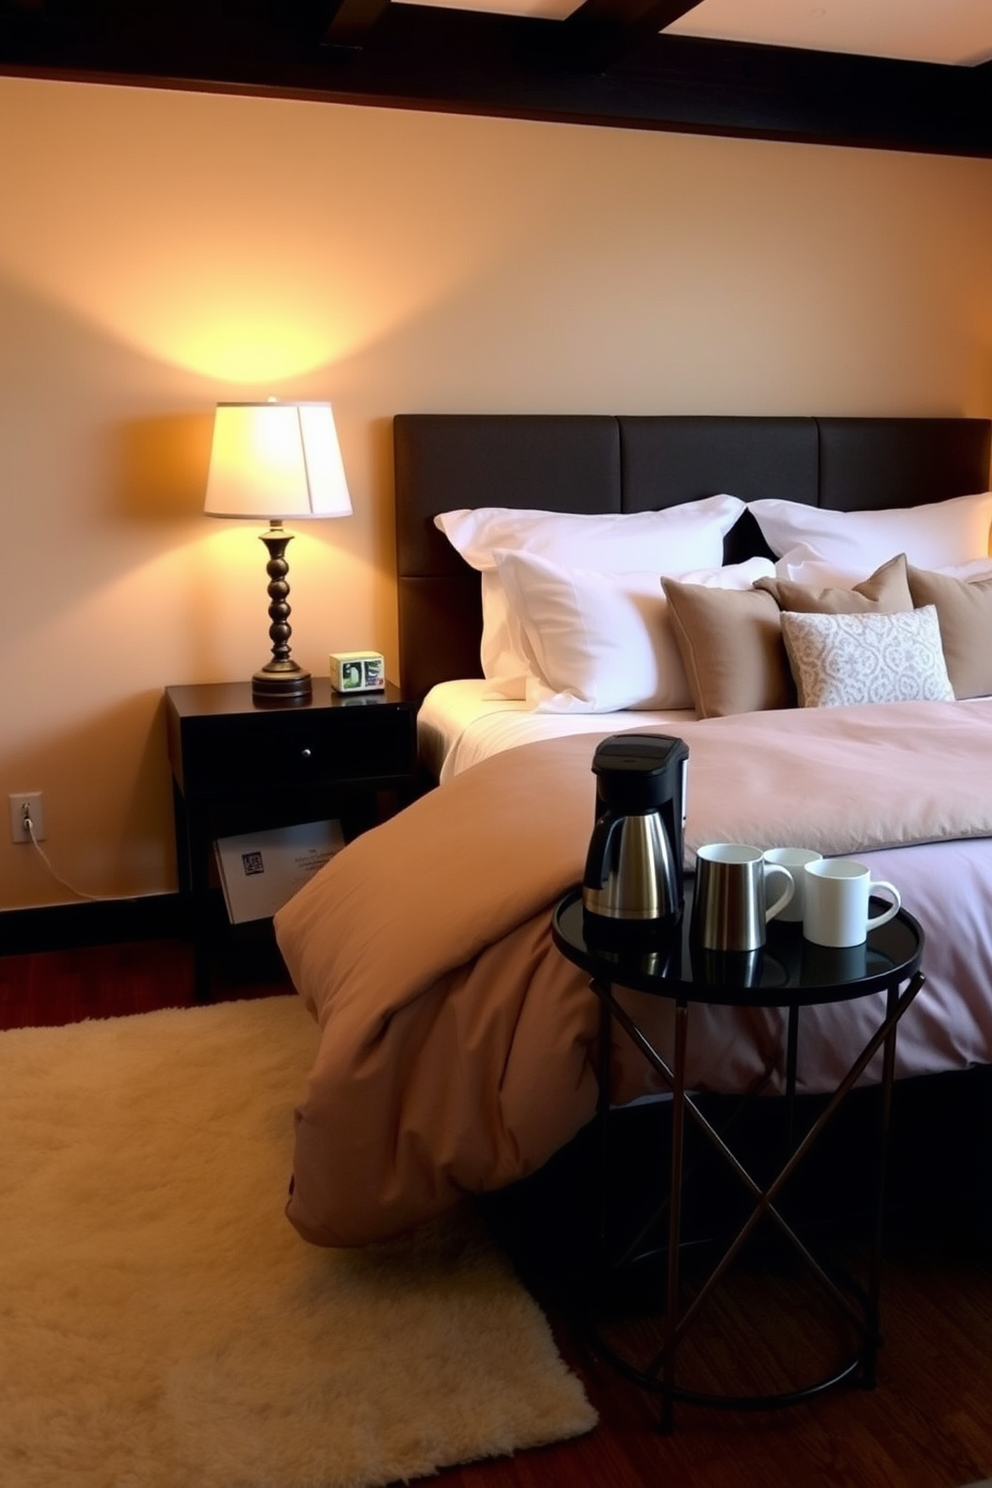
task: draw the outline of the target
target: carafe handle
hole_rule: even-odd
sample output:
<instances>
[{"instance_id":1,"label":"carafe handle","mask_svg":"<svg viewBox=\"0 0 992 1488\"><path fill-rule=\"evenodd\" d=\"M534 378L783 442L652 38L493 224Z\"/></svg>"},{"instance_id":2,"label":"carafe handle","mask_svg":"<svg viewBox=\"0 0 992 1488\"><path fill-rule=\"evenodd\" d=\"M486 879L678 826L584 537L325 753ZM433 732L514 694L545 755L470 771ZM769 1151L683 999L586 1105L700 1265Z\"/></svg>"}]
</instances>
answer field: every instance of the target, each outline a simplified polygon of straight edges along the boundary
<instances>
[{"instance_id":1,"label":"carafe handle","mask_svg":"<svg viewBox=\"0 0 992 1488\"><path fill-rule=\"evenodd\" d=\"M595 823L587 854L583 883L586 887L600 890L604 888L608 877L611 846L613 834L619 828L622 818L608 811L598 817Z\"/></svg>"}]
</instances>

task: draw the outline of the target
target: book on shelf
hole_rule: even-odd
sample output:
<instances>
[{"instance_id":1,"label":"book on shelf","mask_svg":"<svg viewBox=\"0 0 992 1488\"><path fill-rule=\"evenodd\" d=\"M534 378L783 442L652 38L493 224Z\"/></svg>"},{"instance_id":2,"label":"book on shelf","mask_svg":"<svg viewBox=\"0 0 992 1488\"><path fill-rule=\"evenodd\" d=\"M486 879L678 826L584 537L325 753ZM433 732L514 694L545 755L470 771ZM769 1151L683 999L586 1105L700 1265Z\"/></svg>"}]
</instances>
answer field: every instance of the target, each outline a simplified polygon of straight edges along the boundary
<instances>
[{"instance_id":1,"label":"book on shelf","mask_svg":"<svg viewBox=\"0 0 992 1488\"><path fill-rule=\"evenodd\" d=\"M230 921L234 924L271 917L345 844L340 820L327 820L220 838L214 842L220 880Z\"/></svg>"}]
</instances>

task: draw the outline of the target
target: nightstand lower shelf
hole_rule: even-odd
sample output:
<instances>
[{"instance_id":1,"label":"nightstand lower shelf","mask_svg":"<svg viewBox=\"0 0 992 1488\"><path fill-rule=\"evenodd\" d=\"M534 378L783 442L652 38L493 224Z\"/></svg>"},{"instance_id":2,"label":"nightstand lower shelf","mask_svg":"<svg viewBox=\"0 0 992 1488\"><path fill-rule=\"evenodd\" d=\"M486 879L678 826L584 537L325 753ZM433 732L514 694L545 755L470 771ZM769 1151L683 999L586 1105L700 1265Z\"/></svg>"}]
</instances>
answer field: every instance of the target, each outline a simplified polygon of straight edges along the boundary
<instances>
[{"instance_id":1,"label":"nightstand lower shelf","mask_svg":"<svg viewBox=\"0 0 992 1488\"><path fill-rule=\"evenodd\" d=\"M194 944L196 997L209 1001L211 954L221 939L224 912L213 846L218 838L307 822L338 819L348 841L409 801L417 789L416 705L389 683L383 692L349 696L333 693L329 682L314 685L310 700L281 707L256 703L249 682L168 687L165 694L169 755L171 765L179 890L186 901L188 932Z\"/></svg>"}]
</instances>

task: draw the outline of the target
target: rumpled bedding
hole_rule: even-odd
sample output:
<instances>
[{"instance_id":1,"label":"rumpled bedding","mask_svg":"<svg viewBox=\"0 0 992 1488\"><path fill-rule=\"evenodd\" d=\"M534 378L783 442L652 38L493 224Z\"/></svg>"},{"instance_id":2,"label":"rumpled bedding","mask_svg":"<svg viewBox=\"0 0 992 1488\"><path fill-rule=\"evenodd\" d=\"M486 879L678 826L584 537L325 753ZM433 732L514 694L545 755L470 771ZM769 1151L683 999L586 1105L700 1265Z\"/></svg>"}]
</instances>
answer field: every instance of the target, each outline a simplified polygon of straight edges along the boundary
<instances>
[{"instance_id":1,"label":"rumpled bedding","mask_svg":"<svg viewBox=\"0 0 992 1488\"><path fill-rule=\"evenodd\" d=\"M517 747L473 767L346 847L280 911L275 920L278 941L295 985L322 1029L318 1054L297 1112L290 1219L304 1238L321 1245L357 1246L394 1235L454 1204L463 1194L499 1188L537 1169L593 1116L596 1104L597 1003L585 977L552 946L549 915L557 899L581 877L596 802L591 763L597 737L586 734ZM688 722L679 732L689 745L687 867L702 842L722 840L814 847L832 855L992 836L992 703L974 700L764 713ZM693 1083L733 1084L761 1071L775 1028L760 1010L755 1016L754 1053L722 1011L699 1007L701 1034ZM615 1049L611 1098L623 1102L652 1089L644 1059L623 1039Z\"/></svg>"}]
</instances>

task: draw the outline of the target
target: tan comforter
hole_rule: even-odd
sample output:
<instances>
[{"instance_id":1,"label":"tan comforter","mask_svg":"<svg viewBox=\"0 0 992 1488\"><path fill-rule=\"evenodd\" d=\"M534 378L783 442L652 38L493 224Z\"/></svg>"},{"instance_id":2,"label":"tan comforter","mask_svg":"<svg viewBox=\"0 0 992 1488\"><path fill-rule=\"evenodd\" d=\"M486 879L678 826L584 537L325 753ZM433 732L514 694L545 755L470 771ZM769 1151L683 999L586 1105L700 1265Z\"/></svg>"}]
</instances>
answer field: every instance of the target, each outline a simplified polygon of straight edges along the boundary
<instances>
[{"instance_id":1,"label":"tan comforter","mask_svg":"<svg viewBox=\"0 0 992 1488\"><path fill-rule=\"evenodd\" d=\"M342 1246L366 1243L401 1231L452 1204L465 1191L490 1191L534 1170L592 1117L597 1095L592 1053L597 1009L584 976L554 949L548 913L560 894L580 879L593 818L595 784L590 767L597 736L585 735L514 748L464 773L341 851L275 918L279 943L296 986L323 1030L318 1055L297 1115L293 1189L287 1213L302 1235L315 1243ZM992 834L992 703L961 702L751 714L688 724L679 731L689 745L687 859L704 840L812 846L829 853ZM635 1095L637 1075L620 1069L615 1097Z\"/></svg>"}]
</instances>

